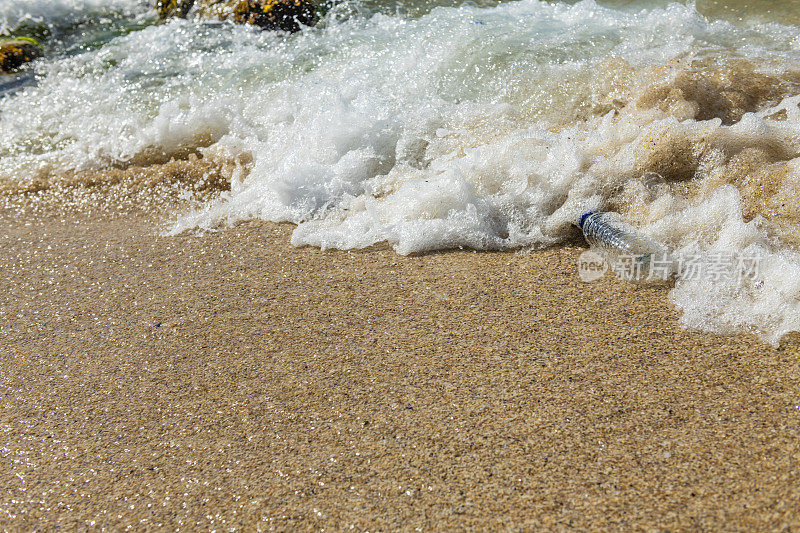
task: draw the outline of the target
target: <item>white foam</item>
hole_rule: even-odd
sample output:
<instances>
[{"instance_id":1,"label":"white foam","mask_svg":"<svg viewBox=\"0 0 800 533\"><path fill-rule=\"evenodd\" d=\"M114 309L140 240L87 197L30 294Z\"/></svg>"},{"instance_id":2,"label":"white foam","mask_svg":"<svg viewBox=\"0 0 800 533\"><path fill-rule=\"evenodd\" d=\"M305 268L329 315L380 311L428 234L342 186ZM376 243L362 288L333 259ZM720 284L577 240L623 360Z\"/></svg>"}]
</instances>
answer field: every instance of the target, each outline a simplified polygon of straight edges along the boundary
<instances>
[{"instance_id":1,"label":"white foam","mask_svg":"<svg viewBox=\"0 0 800 533\"><path fill-rule=\"evenodd\" d=\"M669 296L683 313L680 321L690 328L717 333L736 333L744 330L758 334L771 343L777 344L783 335L792 331L800 331L800 254L768 240L763 227L764 221L759 217L747 222L743 219L740 194L733 186L723 186L705 201L665 217L648 228L652 234L673 243L676 253L692 256L735 252L735 260L746 258L753 271L753 277L695 275L678 281Z\"/></svg>"}]
</instances>

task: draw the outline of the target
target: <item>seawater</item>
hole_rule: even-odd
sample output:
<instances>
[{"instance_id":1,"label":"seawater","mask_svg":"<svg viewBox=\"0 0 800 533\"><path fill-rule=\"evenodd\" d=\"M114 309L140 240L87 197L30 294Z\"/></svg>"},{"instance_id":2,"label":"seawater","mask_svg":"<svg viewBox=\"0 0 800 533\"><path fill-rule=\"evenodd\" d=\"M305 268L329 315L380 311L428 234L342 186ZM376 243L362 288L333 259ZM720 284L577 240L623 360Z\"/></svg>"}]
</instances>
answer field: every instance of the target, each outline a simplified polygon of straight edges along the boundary
<instances>
[{"instance_id":1,"label":"seawater","mask_svg":"<svg viewBox=\"0 0 800 533\"><path fill-rule=\"evenodd\" d=\"M585 211L611 210L677 254L730 252L759 258L759 276L749 280L681 279L669 293L687 327L712 332L754 332L773 344L789 331L800 331L800 156L800 6L791 1L674 3L654 1L385 2L370 0L336 3L317 26L290 36L191 17L159 24L149 3L136 0L31 0L0 3L0 33L33 35L44 41L48 57L32 66L36 83L0 97L0 179L6 184L47 186L63 176L196 157L223 167L231 190L174 220L170 233L213 228L253 218L293 222L293 244L350 250L386 241L400 254L463 247L481 250L526 249L560 245L576 236L574 224Z\"/></svg>"}]
</instances>

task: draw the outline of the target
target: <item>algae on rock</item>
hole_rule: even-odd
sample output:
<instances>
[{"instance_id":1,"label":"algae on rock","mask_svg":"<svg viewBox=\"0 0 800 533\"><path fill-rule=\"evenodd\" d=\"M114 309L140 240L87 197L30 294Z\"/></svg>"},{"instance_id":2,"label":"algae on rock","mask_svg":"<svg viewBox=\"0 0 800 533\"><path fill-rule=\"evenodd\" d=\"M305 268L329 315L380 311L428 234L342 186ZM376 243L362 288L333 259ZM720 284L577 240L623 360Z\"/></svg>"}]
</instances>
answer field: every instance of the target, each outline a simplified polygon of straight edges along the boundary
<instances>
[{"instance_id":1,"label":"algae on rock","mask_svg":"<svg viewBox=\"0 0 800 533\"><path fill-rule=\"evenodd\" d=\"M243 0L236 5L234 9L233 20L239 23L249 23L268 30L280 30L292 32L300 31L302 25L311 26L316 20L316 8L309 0Z\"/></svg>"},{"instance_id":2,"label":"algae on rock","mask_svg":"<svg viewBox=\"0 0 800 533\"><path fill-rule=\"evenodd\" d=\"M157 0L156 4L156 8L159 14L160 18L165 19L171 17L186 17L196 0Z\"/></svg>"},{"instance_id":3,"label":"algae on rock","mask_svg":"<svg viewBox=\"0 0 800 533\"><path fill-rule=\"evenodd\" d=\"M19 37L6 40L0 40L0 73L9 73L15 71L25 64L30 62L42 56L43 52L42 49L37 42L29 38Z\"/></svg>"},{"instance_id":4,"label":"algae on rock","mask_svg":"<svg viewBox=\"0 0 800 533\"><path fill-rule=\"evenodd\" d=\"M192 11L202 18L226 20L230 19L238 23L246 23L254 25L266 30L281 30L291 32L298 32L302 26L309 26L314 24L318 18L316 5L310 0L158 0L156 6L161 18L178 17L185 17Z\"/></svg>"}]
</instances>

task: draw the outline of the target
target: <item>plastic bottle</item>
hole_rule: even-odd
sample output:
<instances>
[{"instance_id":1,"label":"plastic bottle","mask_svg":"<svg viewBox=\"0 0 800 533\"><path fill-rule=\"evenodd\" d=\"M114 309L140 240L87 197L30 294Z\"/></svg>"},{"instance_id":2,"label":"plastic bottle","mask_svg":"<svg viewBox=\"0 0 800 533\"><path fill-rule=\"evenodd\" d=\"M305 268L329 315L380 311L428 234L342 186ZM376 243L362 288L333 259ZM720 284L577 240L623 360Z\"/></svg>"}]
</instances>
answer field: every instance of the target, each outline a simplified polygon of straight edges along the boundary
<instances>
[{"instance_id":1,"label":"plastic bottle","mask_svg":"<svg viewBox=\"0 0 800 533\"><path fill-rule=\"evenodd\" d=\"M618 214L605 212L590 212L581 216L579 224L586 240L592 248L603 254L612 265L612 269L625 265L626 273L617 272L623 277L635 281L645 279L653 280L659 278L666 280L674 271L674 263L666 247L618 219Z\"/></svg>"}]
</instances>

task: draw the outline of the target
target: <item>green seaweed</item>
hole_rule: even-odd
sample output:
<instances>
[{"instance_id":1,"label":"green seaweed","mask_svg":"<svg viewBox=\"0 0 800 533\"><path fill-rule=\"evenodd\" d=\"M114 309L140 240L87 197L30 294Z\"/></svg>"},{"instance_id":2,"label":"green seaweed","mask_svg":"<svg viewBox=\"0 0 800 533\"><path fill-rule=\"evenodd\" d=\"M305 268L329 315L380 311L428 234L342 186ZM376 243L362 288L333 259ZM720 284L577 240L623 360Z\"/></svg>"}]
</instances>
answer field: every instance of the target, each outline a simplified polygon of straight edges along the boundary
<instances>
[{"instance_id":1,"label":"green seaweed","mask_svg":"<svg viewBox=\"0 0 800 533\"><path fill-rule=\"evenodd\" d=\"M17 42L22 41L29 43L43 50L42 45L35 39L31 37L25 36L11 36L5 37L0 38L0 46L4 45L4 44L12 42L17 41Z\"/></svg>"}]
</instances>

